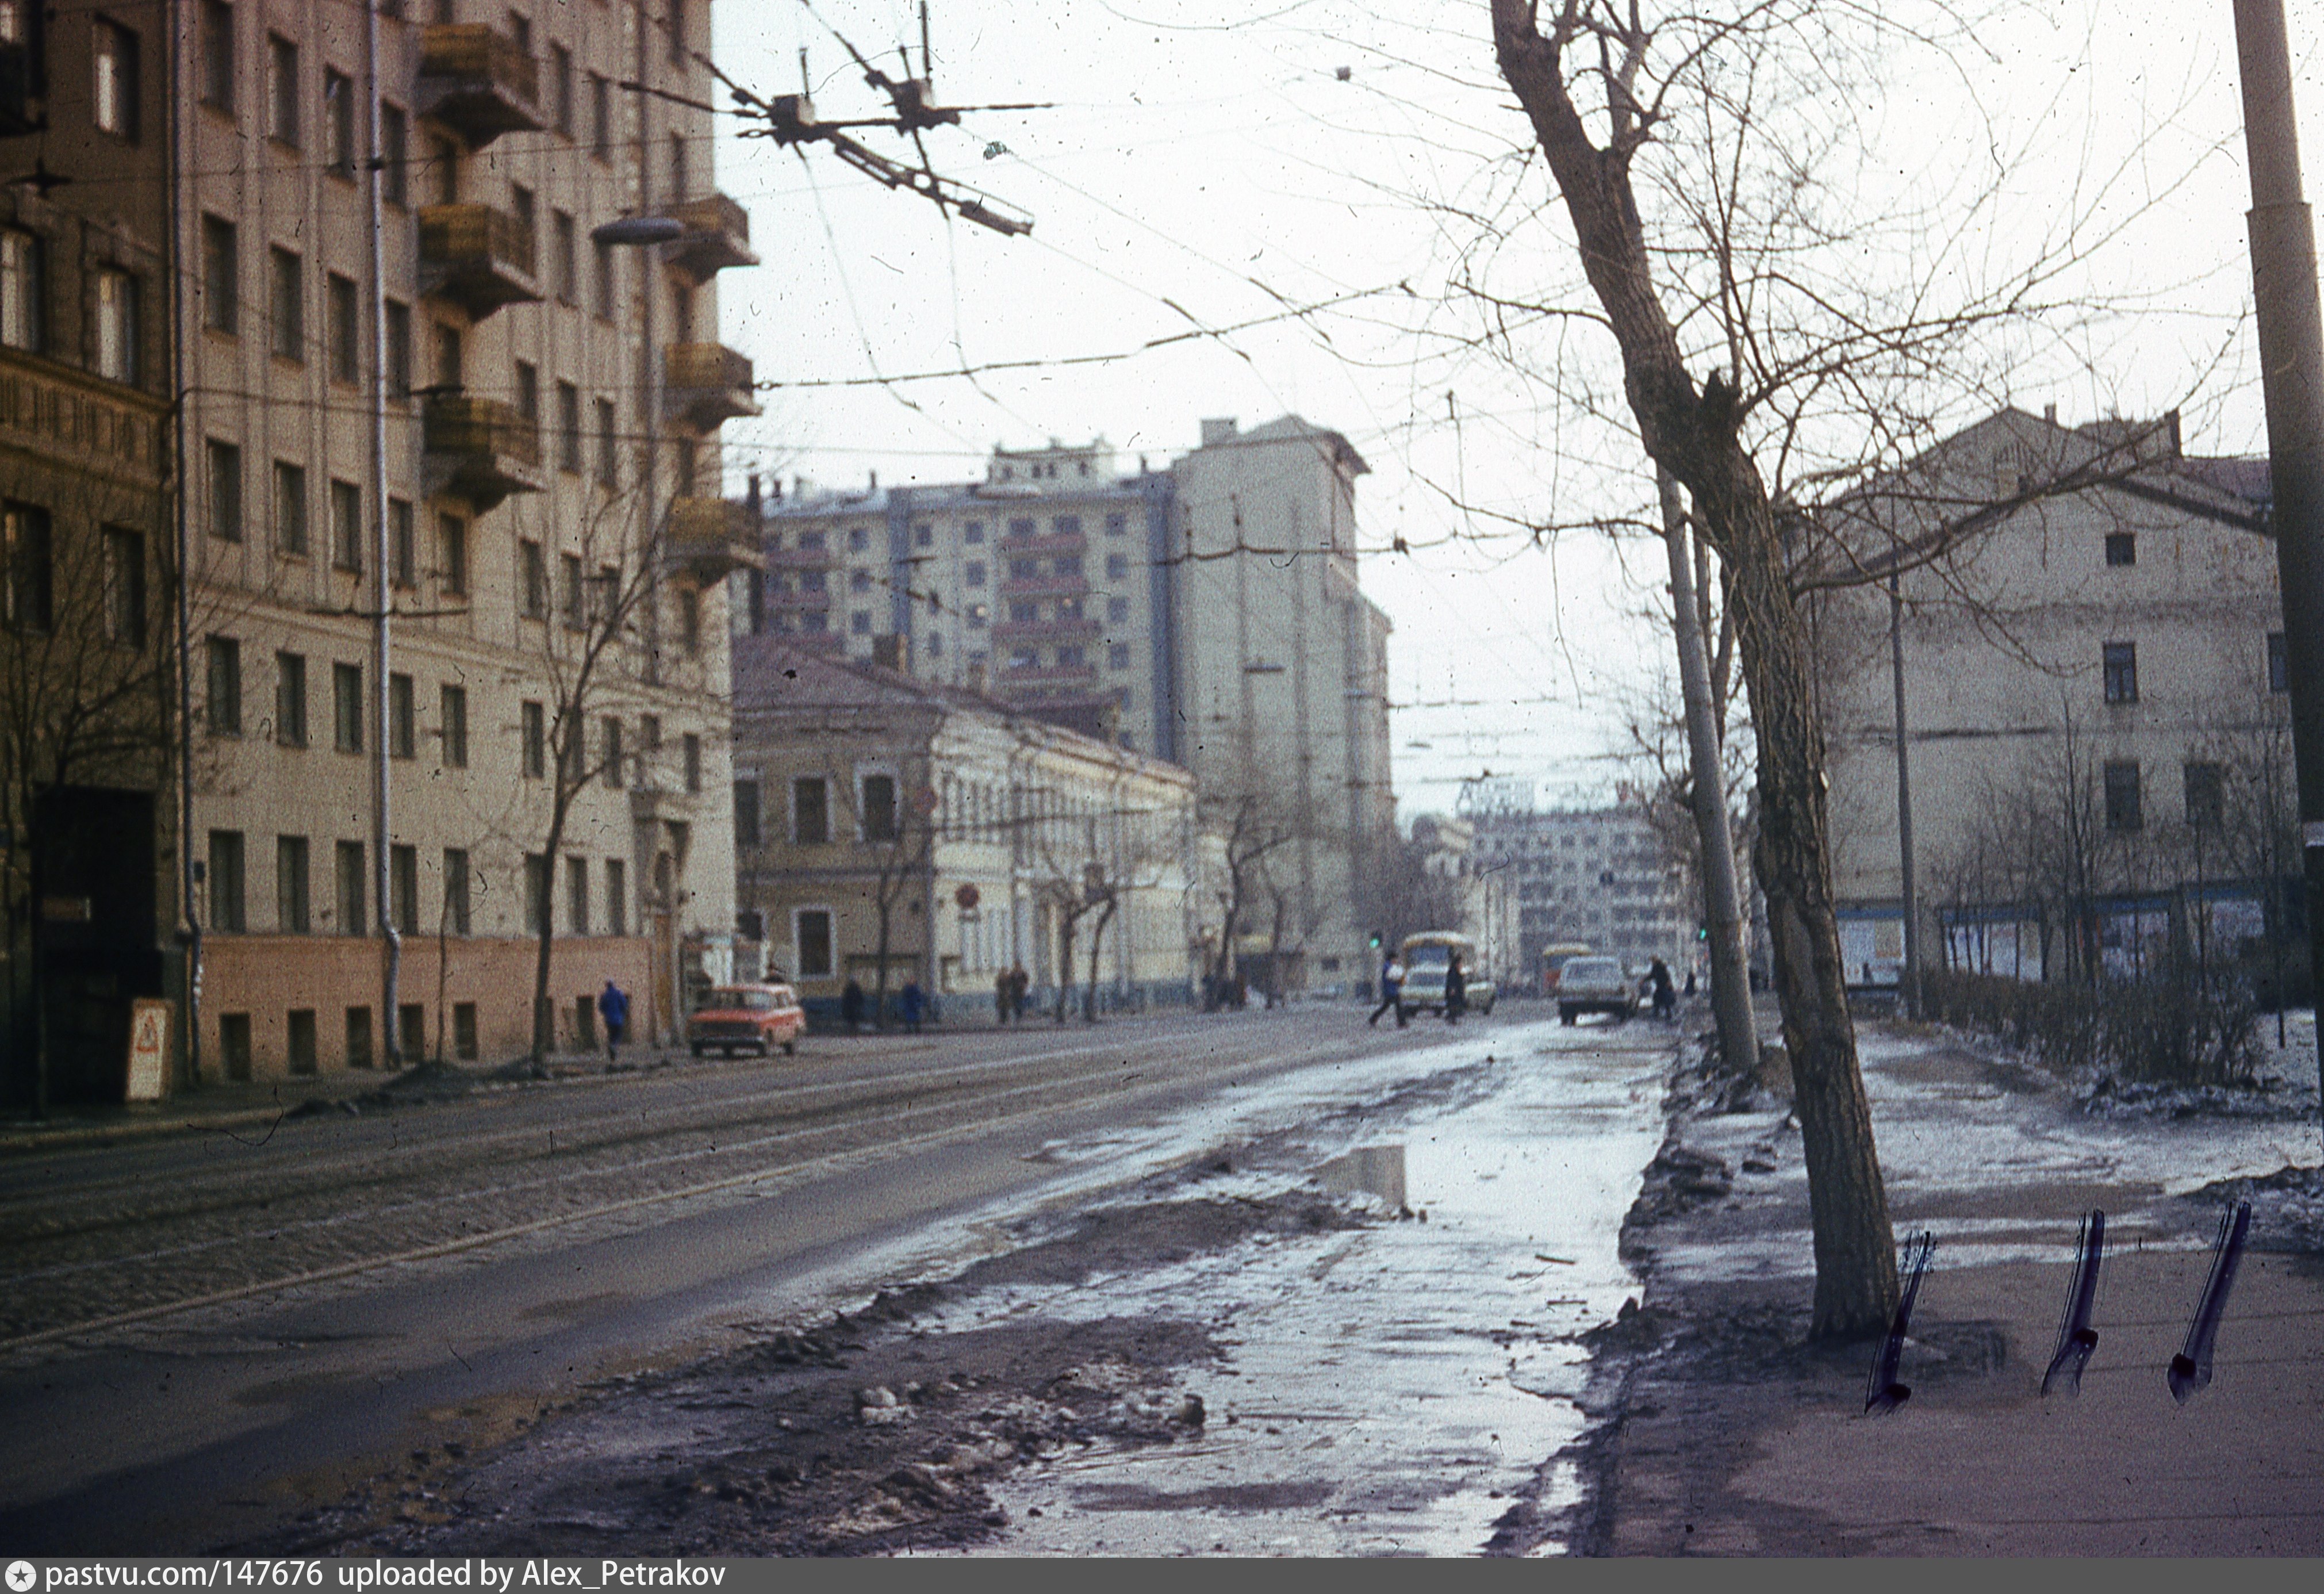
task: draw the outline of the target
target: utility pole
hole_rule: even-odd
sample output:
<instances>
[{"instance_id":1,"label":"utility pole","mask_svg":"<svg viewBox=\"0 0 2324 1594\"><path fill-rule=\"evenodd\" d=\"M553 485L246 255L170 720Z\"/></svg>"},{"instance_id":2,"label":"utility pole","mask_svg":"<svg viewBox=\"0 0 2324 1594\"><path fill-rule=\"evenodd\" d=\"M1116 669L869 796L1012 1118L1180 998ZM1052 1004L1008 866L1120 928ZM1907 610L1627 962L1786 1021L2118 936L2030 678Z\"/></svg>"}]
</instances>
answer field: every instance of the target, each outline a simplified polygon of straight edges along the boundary
<instances>
[{"instance_id":1,"label":"utility pole","mask_svg":"<svg viewBox=\"0 0 2324 1594\"><path fill-rule=\"evenodd\" d=\"M2270 521L2278 553L2313 984L2324 990L2324 315L2320 317L2312 221L2301 189L2288 48L2281 0L2234 0L2253 201L2248 224L2273 484ZM2319 1083L2324 1084L2324 1052L2319 1052Z\"/></svg>"},{"instance_id":2,"label":"utility pole","mask_svg":"<svg viewBox=\"0 0 2324 1594\"><path fill-rule=\"evenodd\" d=\"M1704 905L1711 954L1711 994L1724 1064L1730 1073L1757 1071L1758 1060L1757 1040L1742 944L1741 915L1731 831L1727 815L1717 728L1713 723L1709 668L1690 556L1691 539L1677 480L1665 470L1656 471L1668 557L1696 823L1702 861Z\"/></svg>"},{"instance_id":3,"label":"utility pole","mask_svg":"<svg viewBox=\"0 0 2324 1594\"><path fill-rule=\"evenodd\" d=\"M1904 966L1899 986L1900 1009L1906 1018L1918 1018L1917 980L1919 972L1916 874L1902 638L1901 571L1893 566L1890 573L1892 682L1894 695L1898 823L1901 871Z\"/></svg>"}]
</instances>

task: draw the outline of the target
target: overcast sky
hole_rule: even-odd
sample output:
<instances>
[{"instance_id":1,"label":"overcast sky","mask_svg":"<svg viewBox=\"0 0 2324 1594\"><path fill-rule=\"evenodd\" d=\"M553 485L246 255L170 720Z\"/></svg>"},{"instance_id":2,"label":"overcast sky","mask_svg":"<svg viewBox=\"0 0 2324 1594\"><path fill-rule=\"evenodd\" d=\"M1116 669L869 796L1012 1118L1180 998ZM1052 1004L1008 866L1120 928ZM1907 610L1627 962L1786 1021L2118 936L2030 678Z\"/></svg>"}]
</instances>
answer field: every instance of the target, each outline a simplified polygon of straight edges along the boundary
<instances>
[{"instance_id":1,"label":"overcast sky","mask_svg":"<svg viewBox=\"0 0 2324 1594\"><path fill-rule=\"evenodd\" d=\"M1663 579L1660 546L1569 530L1538 546L1516 526L1628 514L1643 501L1633 437L1576 414L1463 341L1480 316L1444 285L1480 237L1472 212L1551 198L1540 162L1516 168L1527 130L1494 71L1484 0L1373 8L1331 0L1261 6L1235 24L1178 0L936 0L931 13L937 98L954 106L1043 101L1045 110L975 112L926 141L936 170L1034 217L1030 236L1005 238L880 186L819 147L782 151L724 118L719 186L749 207L761 267L722 276L723 336L773 382L761 419L727 425L732 464L834 484L972 479L991 447L1104 438L1157 466L1193 446L1204 416L1258 424L1289 410L1346 433L1373 469L1358 488L1366 591L1389 613L1396 787L1404 814L1450 807L1464 776L1521 774L1582 798L1611 791L1628 703L1668 679L1666 638L1646 617ZM1944 215L1953 183L1996 141L2016 150L1994 237L1946 236L1968 269L2012 257L2068 214L2108 235L2067 290L2139 307L2055 343L2029 342L2007 396L2069 421L2186 406L2190 451L2255 452L2264 437L2246 323L2246 185L2230 9L2130 0L2022 8L1940 63L1909 59L1852 97L1881 157L1855 179L1874 204L1910 193ZM801 87L800 50L824 116L882 113L833 30L899 77L898 47L919 48L916 5L721 0L714 54L735 78L770 95ZM2324 84L2310 70L2324 20L2323 0L2289 6L2310 192L2324 152ZM1583 326L1528 345L1623 419L1605 336ZM1572 283L1559 214L1495 253L1495 282ZM859 134L875 150L911 158L910 144L880 130Z\"/></svg>"}]
</instances>

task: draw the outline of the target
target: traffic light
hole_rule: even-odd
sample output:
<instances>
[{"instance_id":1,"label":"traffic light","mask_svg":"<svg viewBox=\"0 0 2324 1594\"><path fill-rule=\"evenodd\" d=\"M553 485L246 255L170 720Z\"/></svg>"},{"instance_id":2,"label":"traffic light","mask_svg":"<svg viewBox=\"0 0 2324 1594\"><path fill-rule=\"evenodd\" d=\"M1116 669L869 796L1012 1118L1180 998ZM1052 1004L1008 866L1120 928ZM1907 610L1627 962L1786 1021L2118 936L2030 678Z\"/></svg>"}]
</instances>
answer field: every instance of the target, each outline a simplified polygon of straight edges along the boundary
<instances>
[{"instance_id":1,"label":"traffic light","mask_svg":"<svg viewBox=\"0 0 2324 1594\"><path fill-rule=\"evenodd\" d=\"M1375 931L1369 935L1369 945L1370 949L1376 951L1380 949L1383 944L1383 937L1380 932Z\"/></svg>"},{"instance_id":2,"label":"traffic light","mask_svg":"<svg viewBox=\"0 0 2324 1594\"><path fill-rule=\"evenodd\" d=\"M1699 943L1707 942L1708 938L1708 928L1707 924L1699 924L1698 927L1697 937Z\"/></svg>"}]
</instances>

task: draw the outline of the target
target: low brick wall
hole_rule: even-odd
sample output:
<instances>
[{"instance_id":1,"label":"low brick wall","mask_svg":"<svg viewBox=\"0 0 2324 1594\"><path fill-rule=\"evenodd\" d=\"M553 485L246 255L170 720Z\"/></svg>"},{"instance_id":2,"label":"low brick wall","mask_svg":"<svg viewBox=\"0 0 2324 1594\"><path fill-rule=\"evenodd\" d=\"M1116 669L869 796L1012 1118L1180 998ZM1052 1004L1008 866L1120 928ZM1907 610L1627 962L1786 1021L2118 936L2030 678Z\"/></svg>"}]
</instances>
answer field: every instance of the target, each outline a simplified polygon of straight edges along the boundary
<instances>
[{"instance_id":1,"label":"low brick wall","mask_svg":"<svg viewBox=\"0 0 2324 1594\"><path fill-rule=\"evenodd\" d=\"M378 939L338 936L214 935L205 940L201 1020L203 1072L215 1077L263 1079L385 1065L379 1014L383 948ZM438 943L427 937L406 942L398 991L401 1007L420 1009L427 1056L441 1051L447 1061L506 1062L530 1050L530 1003L538 944L529 939L471 937L447 943L439 1006ZM558 1050L576 1050L603 1043L592 1009L585 1033L578 1004L594 999L610 976L632 999L632 1037L648 1036L652 1028L651 942L643 937L588 937L554 941L549 997L556 1010ZM462 1058L456 1027L464 1009L472 1009L475 1056ZM367 1064L359 1052L365 1036L372 1052Z\"/></svg>"}]
</instances>

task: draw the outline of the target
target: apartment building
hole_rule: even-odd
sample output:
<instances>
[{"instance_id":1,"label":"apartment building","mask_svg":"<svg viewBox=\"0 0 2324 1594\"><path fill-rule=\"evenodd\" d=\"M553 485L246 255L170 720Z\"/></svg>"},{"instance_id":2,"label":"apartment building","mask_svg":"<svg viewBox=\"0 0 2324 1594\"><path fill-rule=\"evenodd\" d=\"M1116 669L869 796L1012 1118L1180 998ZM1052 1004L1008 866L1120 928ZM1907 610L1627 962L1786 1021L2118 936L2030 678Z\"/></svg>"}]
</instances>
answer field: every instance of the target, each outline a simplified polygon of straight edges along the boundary
<instances>
[{"instance_id":1,"label":"apartment building","mask_svg":"<svg viewBox=\"0 0 2324 1594\"><path fill-rule=\"evenodd\" d=\"M891 1000L908 981L941 1000L945 1020L991 1022L995 976L1021 963L1038 1006L1050 1006L1063 983L1105 1009L1186 1003L1198 972L1197 887L1202 866L1192 777L1176 766L1037 717L982 694L921 680L769 634L736 643L735 821L741 912L768 965L794 979L811 1011L830 1018L850 980L872 998L884 987Z\"/></svg>"},{"instance_id":2,"label":"apartment building","mask_svg":"<svg viewBox=\"0 0 2324 1594\"><path fill-rule=\"evenodd\" d=\"M1106 442L993 451L978 483L794 493L761 502L767 572L749 585L740 629L983 694L1035 715L1193 769L1209 823L1226 832L1236 809L1255 809L1272 843L1268 870L1287 900L1283 944L1243 915L1240 953L1250 961L1285 957L1284 989L1360 980L1368 960L1355 898L1365 856L1392 834L1384 661L1388 622L1358 586L1353 482L1369 468L1342 435L1287 416L1246 434L1231 420L1204 421L1201 445L1163 469L1124 472Z\"/></svg>"},{"instance_id":3,"label":"apartment building","mask_svg":"<svg viewBox=\"0 0 2324 1594\"><path fill-rule=\"evenodd\" d=\"M1540 992L1543 949L1557 943L1583 943L1598 953L1620 957L1641 971L1657 955L1681 974L1694 964L1699 896L1639 804L1627 803L1607 807L1536 811L1514 807L1472 813L1474 870L1508 881L1517 903L1516 959L1503 988Z\"/></svg>"},{"instance_id":4,"label":"apartment building","mask_svg":"<svg viewBox=\"0 0 2324 1594\"><path fill-rule=\"evenodd\" d=\"M2177 935L2234 945L2268 924L2266 879L2294 873L2287 696L2276 551L2265 530L2266 462L2191 458L2181 453L2177 418L2068 426L2010 408L1954 436L1895 475L1869 484L1831 511L1877 582L1829 592L1815 608L1819 677L1829 741L1834 883L1851 981L1891 983L1904 949L1894 648L1900 653L1923 956L1958 966L2024 975L2136 971ZM1886 572L1901 562L1893 608Z\"/></svg>"},{"instance_id":5,"label":"apartment building","mask_svg":"<svg viewBox=\"0 0 2324 1594\"><path fill-rule=\"evenodd\" d=\"M601 0L407 0L370 10L353 0L201 0L183 6L176 250L184 298L182 465L196 590L191 825L202 953L199 1048L204 1071L235 1079L387 1064L387 965L397 967L394 1026L401 1055L496 1060L529 1046L536 931L552 926L556 1046L591 1040L588 999L611 977L632 992L641 1032L669 1034L688 980L724 976L733 917L725 576L757 557L719 489L719 425L754 410L749 361L717 344L719 272L753 263L742 208L715 193L711 156L706 3L669 0L643 8ZM669 217L662 242L636 245L598 230L622 217Z\"/></svg>"},{"instance_id":6,"label":"apartment building","mask_svg":"<svg viewBox=\"0 0 2324 1594\"><path fill-rule=\"evenodd\" d=\"M122 1098L133 1000L182 993L184 970L171 932L178 917L174 760L171 476L165 6L142 0L90 12L0 0L0 1102L18 1107L73 1099Z\"/></svg>"}]
</instances>

